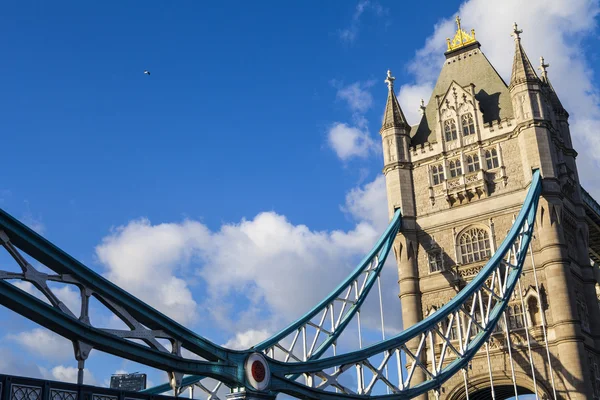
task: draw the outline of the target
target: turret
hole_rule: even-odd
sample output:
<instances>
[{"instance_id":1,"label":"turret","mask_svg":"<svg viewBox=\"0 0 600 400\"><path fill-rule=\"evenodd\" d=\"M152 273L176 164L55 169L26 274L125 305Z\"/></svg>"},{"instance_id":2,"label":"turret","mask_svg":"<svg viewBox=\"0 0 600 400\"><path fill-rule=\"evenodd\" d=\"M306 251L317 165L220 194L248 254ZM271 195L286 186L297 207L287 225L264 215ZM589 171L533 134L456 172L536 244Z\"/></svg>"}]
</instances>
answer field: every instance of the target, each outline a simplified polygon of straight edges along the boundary
<instances>
[{"instance_id":1,"label":"turret","mask_svg":"<svg viewBox=\"0 0 600 400\"><path fill-rule=\"evenodd\" d=\"M541 107L541 82L537 75L522 46L520 35L523 31L518 29L516 22L513 27L513 31L512 35L515 39L515 52L509 89L511 95L515 117L517 124L528 121L543 118Z\"/></svg>"},{"instance_id":2,"label":"turret","mask_svg":"<svg viewBox=\"0 0 600 400\"><path fill-rule=\"evenodd\" d=\"M384 157L384 162L385 168L396 163L404 163L409 162L410 154L408 150L410 143L410 127L399 104L398 100L394 92L393 85L395 78L391 76L391 71L388 69L386 81L388 88L388 95L382 125L380 132L383 141Z\"/></svg>"},{"instance_id":3,"label":"turret","mask_svg":"<svg viewBox=\"0 0 600 400\"><path fill-rule=\"evenodd\" d=\"M541 71L541 85L542 93L544 94L548 104L548 112L552 117L552 121L556 129L560 132L561 138L567 148L572 149L572 145L568 123L569 114L565 109L562 104L548 77L548 73L547 69L550 65L545 62L544 57L540 57L540 67L537 68Z\"/></svg>"},{"instance_id":4,"label":"turret","mask_svg":"<svg viewBox=\"0 0 600 400\"><path fill-rule=\"evenodd\" d=\"M523 31L518 29L517 24L514 22L512 35L515 40L515 51L509 90L511 97L516 125L516 130L520 132L519 137L520 142L524 176L526 180L530 179L532 169L540 168L543 178L557 177L556 165L557 161L557 155L551 137L551 118L546 107L543 107L545 97L542 93L542 82L538 77L521 43L520 35Z\"/></svg>"},{"instance_id":5,"label":"turret","mask_svg":"<svg viewBox=\"0 0 600 400\"><path fill-rule=\"evenodd\" d=\"M382 140L384 160L384 172L389 195L388 202L391 216L395 209L400 207L404 216L414 215L414 200L409 150L410 142L410 126L407 122L394 91L394 78L388 69L385 81L388 86L388 95L380 132Z\"/></svg>"}]
</instances>

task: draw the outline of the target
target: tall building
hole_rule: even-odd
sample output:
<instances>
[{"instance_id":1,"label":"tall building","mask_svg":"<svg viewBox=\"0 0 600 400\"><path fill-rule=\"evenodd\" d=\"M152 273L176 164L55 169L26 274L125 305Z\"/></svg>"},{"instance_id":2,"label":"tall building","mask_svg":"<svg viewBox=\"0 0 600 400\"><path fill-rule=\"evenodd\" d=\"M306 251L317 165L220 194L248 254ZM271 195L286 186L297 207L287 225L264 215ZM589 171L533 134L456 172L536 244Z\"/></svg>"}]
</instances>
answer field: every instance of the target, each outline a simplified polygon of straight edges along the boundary
<instances>
[{"instance_id":1,"label":"tall building","mask_svg":"<svg viewBox=\"0 0 600 400\"><path fill-rule=\"evenodd\" d=\"M547 325L547 339L557 396L566 399L600 399L598 360L600 345L600 311L596 294L596 281L588 253L588 231L576 163L577 152L573 149L567 114L549 80L546 64L542 58L538 76L522 45L521 30L514 24L515 50L511 77L508 86L483 53L474 31L464 32L457 17L458 29L454 38L448 40L444 63L428 103L421 103L421 121L413 127L408 123L394 92L394 79L388 70L388 96L381 131L388 204L390 215L399 207L403 213L403 227L394 246L398 267L402 314L405 328L415 324L450 300L477 274L506 235L522 205L534 170L539 169L543 178L543 190L538 209L532 249L539 286L537 292L530 258L525 264L521 285L525 305L516 297L506 311L512 351L512 363L520 393L532 393L534 387L525 336L529 334L539 391L552 398L552 385L542 326ZM508 345L503 333L492 335L489 351L495 397L499 400L514 396ZM480 352L467 369L470 398L490 398L490 380L486 352ZM464 377L458 374L440 389L440 399L466 399ZM428 350L423 361L431 363Z\"/></svg>"}]
</instances>

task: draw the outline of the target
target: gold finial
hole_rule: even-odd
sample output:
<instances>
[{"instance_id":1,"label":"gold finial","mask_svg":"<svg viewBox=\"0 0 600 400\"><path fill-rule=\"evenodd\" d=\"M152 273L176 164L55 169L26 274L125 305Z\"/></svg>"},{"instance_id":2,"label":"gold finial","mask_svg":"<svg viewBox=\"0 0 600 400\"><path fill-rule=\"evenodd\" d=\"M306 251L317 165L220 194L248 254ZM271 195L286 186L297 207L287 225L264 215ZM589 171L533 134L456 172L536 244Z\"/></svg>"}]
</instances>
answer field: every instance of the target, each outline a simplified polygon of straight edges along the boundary
<instances>
[{"instance_id":1,"label":"gold finial","mask_svg":"<svg viewBox=\"0 0 600 400\"><path fill-rule=\"evenodd\" d=\"M545 82L547 79L547 67L551 66L550 65L545 63L545 61L543 57L540 57L540 67L537 68L542 71L542 78Z\"/></svg>"},{"instance_id":2,"label":"gold finial","mask_svg":"<svg viewBox=\"0 0 600 400\"><path fill-rule=\"evenodd\" d=\"M523 31L524 30L519 30L516 21L513 25L513 31L511 35L511 36L515 37L516 42L517 41L520 41L520 35Z\"/></svg>"},{"instance_id":3,"label":"gold finial","mask_svg":"<svg viewBox=\"0 0 600 400\"><path fill-rule=\"evenodd\" d=\"M464 31L461 26L461 21L459 16L456 17L457 30L455 35L453 39L447 38L447 43L448 51L457 49L465 46L476 41L475 38L475 32L473 28L470 34Z\"/></svg>"},{"instance_id":4,"label":"gold finial","mask_svg":"<svg viewBox=\"0 0 600 400\"><path fill-rule=\"evenodd\" d=\"M388 85L388 88L390 91L393 90L393 83L395 79L395 77L392 77L391 74L391 70L387 70L387 77L384 82Z\"/></svg>"}]
</instances>

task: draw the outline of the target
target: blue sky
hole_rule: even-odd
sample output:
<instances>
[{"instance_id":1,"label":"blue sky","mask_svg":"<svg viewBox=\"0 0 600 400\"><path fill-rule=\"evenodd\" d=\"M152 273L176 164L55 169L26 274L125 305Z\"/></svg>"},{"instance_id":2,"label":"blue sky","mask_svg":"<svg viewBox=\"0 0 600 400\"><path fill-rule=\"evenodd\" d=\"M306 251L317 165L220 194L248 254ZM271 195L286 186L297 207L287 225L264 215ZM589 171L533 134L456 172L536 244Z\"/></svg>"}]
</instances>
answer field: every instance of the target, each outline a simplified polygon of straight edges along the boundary
<instances>
[{"instance_id":1,"label":"blue sky","mask_svg":"<svg viewBox=\"0 0 600 400\"><path fill-rule=\"evenodd\" d=\"M369 248L388 222L378 132L386 96L385 71L392 68L402 108L414 124L420 98L427 100L441 64L445 39L455 30L453 20L459 9L465 28L475 27L484 52L504 77L508 78L514 49L509 33L514 19L524 28L523 43L532 61L543 55L550 64L550 78L569 112L584 187L600 198L600 182L594 174L600 147L594 128L599 120L597 1L533 1L524 6L515 0L496 5L479 0L434 2L338 1L325 2L229 2L223 5L197 1L159 2L7 2L1 5L2 93L2 179L0 183L0 207L29 224L78 259L180 321L221 344L251 345L295 316L329 290ZM25 374L70 379L75 361L50 352L42 355L32 342L65 344L9 311L0 310L0 316L11 323L0 326L0 335L28 353L27 362L0 365ZM98 385L117 370L143 369L107 356L98 356L87 364ZM399 324L394 270L389 268L385 286L391 321ZM294 305L280 305L284 298L275 288L286 283L282 275L296 276L298 298ZM163 374L152 371L152 383L161 383ZM158 290L158 298L146 298Z\"/></svg>"}]
</instances>

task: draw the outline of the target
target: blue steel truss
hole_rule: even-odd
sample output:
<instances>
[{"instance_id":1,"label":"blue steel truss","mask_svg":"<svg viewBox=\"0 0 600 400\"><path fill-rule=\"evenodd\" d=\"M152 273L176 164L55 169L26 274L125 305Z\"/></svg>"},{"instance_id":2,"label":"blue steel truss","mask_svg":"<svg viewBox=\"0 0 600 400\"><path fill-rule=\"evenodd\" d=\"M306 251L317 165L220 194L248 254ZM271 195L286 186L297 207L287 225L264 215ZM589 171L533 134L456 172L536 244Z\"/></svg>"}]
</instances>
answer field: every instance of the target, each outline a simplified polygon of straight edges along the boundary
<instances>
[{"instance_id":1,"label":"blue steel truss","mask_svg":"<svg viewBox=\"0 0 600 400\"><path fill-rule=\"evenodd\" d=\"M530 188L521 210L505 240L478 275L452 300L426 319L391 338L361 349L344 354L335 354L336 341L355 315L359 317L361 307L377 281L384 263L401 225L400 210L396 212L389 226L371 251L347 279L308 313L269 339L247 350L237 351L221 347L182 326L100 276L0 209L0 242L21 268L21 273L0 271L0 304L73 341L81 370L88 353L94 348L169 372L171 383L147 390L150 394L197 384L204 377L213 378L230 387L239 387L274 395L280 392L303 398L316 399L406 399L436 388L466 366L482 345L486 342L501 319L520 276L532 233L541 187L540 171L534 171ZM129 330L102 329L92 326L89 317L89 300L92 295L126 323ZM81 297L81 311L71 310L49 289L48 282L60 282L78 286ZM11 284L10 279L30 282L47 298L48 304ZM38 271L21 255L22 251L52 270L56 274L46 274ZM397 377L388 377L387 368L395 358L397 365ZM353 366L356 371L353 388L344 377L351 372ZM201 359L185 357L181 349L185 349ZM170 350L160 343L163 338L171 342ZM261 373L255 374L256 362L262 364ZM430 363L424 363L425 352L430 352ZM295 347L299 341L303 341L302 352ZM438 356L432 349L439 345L441 350ZM334 356L323 357L333 347ZM128 340L141 339L146 346ZM311 330L313 340L307 340Z\"/></svg>"}]
</instances>

